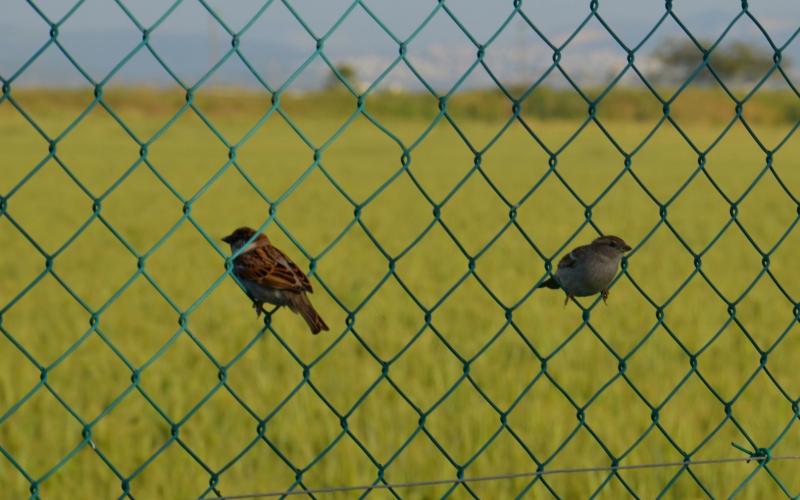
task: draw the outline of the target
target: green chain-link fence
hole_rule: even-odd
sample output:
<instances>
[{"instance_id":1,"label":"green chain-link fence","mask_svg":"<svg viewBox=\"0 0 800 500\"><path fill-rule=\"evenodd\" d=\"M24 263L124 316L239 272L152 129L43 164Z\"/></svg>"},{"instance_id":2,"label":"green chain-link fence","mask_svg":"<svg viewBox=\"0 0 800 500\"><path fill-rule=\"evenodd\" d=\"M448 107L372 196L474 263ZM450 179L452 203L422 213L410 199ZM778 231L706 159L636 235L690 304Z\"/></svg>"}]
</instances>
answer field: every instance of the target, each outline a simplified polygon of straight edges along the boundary
<instances>
[{"instance_id":1,"label":"green chain-link fence","mask_svg":"<svg viewBox=\"0 0 800 500\"><path fill-rule=\"evenodd\" d=\"M196 492L202 498L234 492L222 487L228 473L248 457L268 451L278 460L256 469L253 474L269 475L279 467L293 477L284 486L288 490L317 486L308 479L341 442L348 441L374 485L392 483L392 467L420 435L431 444L429 453L441 455L454 482L436 495L480 496L480 491L455 479L471 475L476 462L501 439L510 439L522 451L495 472L547 471L581 435L598 448L605 462L590 465L630 464L655 434L667 443L672 455L651 456L653 462L675 457L689 461L705 456L706 447L724 427L733 425L751 456L768 457L795 431L800 396L795 387L771 373L770 361L791 336L800 317L800 303L771 267L771 258L793 231L800 213L800 202L774 166L776 156L792 139L800 121L793 122L772 148L762 139L746 117L747 104L770 79L781 79L795 100L800 94L782 65L782 55L800 33L799 27L780 45L742 0L737 14L713 43L706 47L684 23L671 1L651 6L659 12L656 22L635 45L625 43L604 18L600 1L587 2L581 22L559 45L542 32L541 22L524 9L524 1L502 2L507 15L486 40L477 40L446 1L433 2L418 26L405 38L396 35L366 0L353 1L324 33L312 30L291 0L268 0L236 31L205 0L174 0L151 24L144 24L123 0L113 1L138 30L142 39L102 79L94 79L62 43L60 32L88 4L79 0L59 18L50 18L35 0L26 1L50 30L48 40L13 74L1 74L0 105L10 106L38 133L47 151L0 199L0 218L13 226L15 237L22 235L45 265L8 300L0 302L0 329L11 352L24 356L26 365L35 366L40 378L9 406L1 409L0 428L12 435L27 424L16 417L43 392L67 412L53 413L48 425L59 428L61 420L77 423L76 444L43 469L34 472L24 443L1 442L3 480L22 476L36 499L48 483L86 451L99 458L92 467L107 469L118 487L115 494L131 498L146 471L161 466L160 456L177 451L198 466L195 473L208 485ZM298 354L294 342L272 327L288 313L280 311L225 364L205 346L201 336L192 331L192 317L218 288L231 279L225 270L185 308L148 266L182 227L190 224L216 252L220 264L229 256L219 242L221 235L211 232L195 216L195 203L226 175L233 173L259 196L263 204L253 210L259 213L260 230L283 233L294 246L283 250L299 258L301 252L310 261L307 270L318 285L313 299L326 319L335 307L343 321L329 321L333 330L324 336L302 340L326 346L312 356ZM572 333L566 332L551 350L537 347L536 334L525 335L517 320L532 297L540 298L535 286L547 277L559 255L592 234L615 229L597 224L595 211L623 181L631 181L647 197L647 219L658 213L651 228L638 241L629 241L635 249L624 263L616 285L631 284L625 293L644 297L637 307L656 317L646 329L630 333L636 340L628 349L617 349L596 326L594 300L584 309ZM130 125L106 97L108 83L140 53L149 53L185 93L185 101L163 127L146 138ZM25 297L52 278L80 306L91 327L48 363L18 339L9 319ZM52 252L14 214L18 196L53 161L85 195L90 209L83 223ZM199 81L189 86L173 70L150 41L183 4L198 3L229 36L230 47ZM94 90L92 101L65 127L54 134L44 130L21 97L26 92L16 84L44 52L55 48ZM92 224L99 223L123 245L136 269L98 307L84 299L59 272L59 260ZM138 157L103 191L96 190L62 157L61 146L95 109L102 108L138 149ZM365 118L395 143L401 153L393 172L359 202L326 167L326 156L356 120ZM164 299L181 328L166 338L150 358L140 362L132 360L104 328L104 316L133 287L145 283ZM182 208L182 215L161 237L142 251L105 214L105 208L137 171L150 171ZM228 153L228 160L188 196L163 174L166 166L152 160L151 152L184 115L196 115ZM196 102L204 86L229 60L239 60L272 99L259 119L237 142L223 133ZM91 417L70 403L52 382L53 373L86 343L98 338L119 362L124 388ZM269 120L286 122L305 145L313 161L287 189L275 197L253 178L239 159L240 151ZM283 108L288 88L313 63L323 61L346 89L353 112L324 141L314 141L302 124ZM240 48L257 21L284 7L306 32L309 44L316 47L291 75L278 85L259 72ZM286 213L285 203L312 175L321 174L346 202L354 215L343 229L330 238L319 252L306 249L281 218ZM355 14L366 16L397 45L397 57L362 91L340 73L326 52L326 42ZM187 339L214 367L219 379L180 415L167 409L158 388L147 387L141 382L180 339ZM439 105L434 117L412 141L404 140L370 111L369 99L396 67L406 67ZM428 82L409 55L417 38L435 18L455 24L476 54L472 63L444 94ZM109 451L120 443L104 445L94 438L98 426L136 393L152 408L166 434L153 452L123 469ZM381 195L402 180L409 180L432 213L431 221L399 251L389 250L365 222L365 215ZM319 270L350 231L362 230L380 254L386 268L356 304L340 299ZM303 376L266 410L228 380L261 339L277 342ZM470 355L436 321L437 314L466 281L476 281L504 317L496 332ZM495 42L512 22L521 23L547 46L553 63L521 92L508 88L485 61ZM773 52L773 65L744 96L730 88L713 67L713 52L739 22L755 27ZM636 64L643 48L665 23L673 23L693 43L702 62L669 96L652 84ZM563 66L562 57L589 23L600 25L628 57L623 66L602 90L590 96ZM636 74L661 108L660 118L634 147L625 147L598 114L604 100L625 76ZM474 71L484 70L507 100L508 119L482 148L470 140L462 122L449 110L449 103ZM493 236L473 250L463 243L442 214L466 183L479 180L501 201L508 218ZM568 191L585 220L552 251L544 248L518 221L518 213L536 197L544 183L555 181ZM573 189L559 162L586 127L596 126L617 153L619 169L593 200ZM218 392L231 395L231 403L247 414L248 442L220 464L212 447L199 452L184 431ZM702 72L708 72L726 95L734 112L705 148L672 116L671 107ZM398 271L406 256L441 229L454 245L454 254L438 257L465 263L459 278L432 301L422 300ZM412 302L420 328L391 356L382 355L376 341L359 331L359 317L368 308L381 308L377 294L388 281L395 283ZM474 160L458 181L441 198L431 194L414 169L416 153L441 123L450 126ZM490 281L476 271L483 258L507 232L517 232L532 251L529 258L545 264L527 284L527 292L510 302L495 294ZM484 159L512 126L522 125L529 143L543 152L547 164L541 174L530 175L522 196L513 199L495 182L484 166ZM541 138L537 126L524 116L524 103L541 89L547 77L560 74L587 111L558 147ZM474 387L480 405L490 408L489 417L478 424L490 428L485 440L459 460L429 422L462 386ZM268 432L274 421L303 392L322 402L325 419L335 422L338 431L314 450L310 460L298 461L286 450L303 443L286 443ZM690 151L696 164L666 198L653 193L653 186L636 172L640 153L661 127L672 127L682 138L675 146ZM705 177L724 202L729 217L709 241L701 246L688 242L671 220L670 211L693 182ZM759 149L763 165L738 198L718 186L706 160L734 126L742 125ZM365 439L352 429L354 416L376 390L388 390L416 423L380 458ZM661 299L652 297L635 273L637 255L659 231L668 230L679 242L676 250L693 268L678 285ZM429 394L428 404L411 394L397 375L397 366L411 349L431 337L441 350L435 352L456 361L459 373L442 393ZM726 312L724 322L703 342L689 345L669 322L670 307L693 282L707 283ZM543 385L556 391L563 408L558 418L572 423L557 445L544 454L533 447L514 420L515 409ZM629 400L647 408L648 422L637 438L621 449L608 445L589 416L610 387L630 388ZM593 347L607 354L606 364L614 366L611 375L583 399L570 394L570 386L553 373L553 362L582 334L599 340ZM795 212L772 246L761 246L738 214L742 203L764 179L772 177L779 187L775 195L789 200ZM342 343L355 341L365 355L347 361L376 367L375 379L370 380L356 398L345 406L319 387L320 379L314 376ZM732 297L716 287L714 277L708 274L703 259L729 232L740 231L749 254L760 261L758 273ZM687 367L658 399L641 389L628 367L638 352L661 331ZM723 394L703 369L702 356L735 324L750 346L751 367L734 392ZM500 339L518 335L531 373L507 374L503 363L492 365L497 377L521 377L522 386L510 400L500 404L485 390L474 369ZM719 414L709 417L714 425L688 448L661 417L692 383L713 396ZM755 380L765 377L780 394L778 406L785 420L767 439L753 437L736 404ZM737 308L764 281L773 284L788 321L767 344L751 335ZM734 494L745 491L755 478L768 478L786 497L798 494L792 469L779 469L767 460L751 463L728 491ZM714 496L713 488L689 463L670 472L654 491L669 496L685 481L697 496ZM499 489L507 496L534 493L565 495L546 475ZM615 471L605 473L592 489L594 495L615 487L631 496L647 495L637 491L636 481ZM3 385L14 384L15 373L3 372ZM571 369L595 372L594 362ZM216 335L226 336L225 323L218 324ZM267 358L259 370L269 373L271 366ZM389 494L401 498L403 491L389 488ZM55 310L42 311L42 315L60 316ZM468 329L458 332L459 337L473 333ZM161 493L171 497L168 484ZM241 224L230 220L229 230ZM466 416L475 406L463 407ZM367 271L354 266L353 274Z\"/></svg>"}]
</instances>

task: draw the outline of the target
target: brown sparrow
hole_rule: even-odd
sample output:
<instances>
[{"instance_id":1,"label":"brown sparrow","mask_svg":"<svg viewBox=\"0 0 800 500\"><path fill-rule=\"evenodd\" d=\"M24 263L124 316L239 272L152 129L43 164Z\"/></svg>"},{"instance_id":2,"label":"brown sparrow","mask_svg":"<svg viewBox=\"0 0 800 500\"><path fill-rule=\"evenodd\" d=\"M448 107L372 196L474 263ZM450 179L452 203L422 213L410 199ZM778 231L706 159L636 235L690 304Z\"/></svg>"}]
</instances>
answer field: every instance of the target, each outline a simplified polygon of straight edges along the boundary
<instances>
[{"instance_id":1,"label":"brown sparrow","mask_svg":"<svg viewBox=\"0 0 800 500\"><path fill-rule=\"evenodd\" d=\"M621 238L609 235L596 238L591 244L577 247L559 261L555 274L547 280L540 284L538 288L563 289L566 293L565 306L571 298L589 296L600 293L605 303L609 295L608 286L616 274L620 262L624 253L632 249Z\"/></svg>"},{"instance_id":2,"label":"brown sparrow","mask_svg":"<svg viewBox=\"0 0 800 500\"><path fill-rule=\"evenodd\" d=\"M233 261L233 272L244 287L259 317L264 311L263 304L268 303L276 306L274 310L282 306L287 306L294 312L300 314L307 323L313 335L329 328L313 307L306 294L314 292L306 275L282 252L271 244L266 235L259 233L248 246ZM230 245L232 253L236 252L255 236L257 232L248 227L241 227L221 240Z\"/></svg>"}]
</instances>

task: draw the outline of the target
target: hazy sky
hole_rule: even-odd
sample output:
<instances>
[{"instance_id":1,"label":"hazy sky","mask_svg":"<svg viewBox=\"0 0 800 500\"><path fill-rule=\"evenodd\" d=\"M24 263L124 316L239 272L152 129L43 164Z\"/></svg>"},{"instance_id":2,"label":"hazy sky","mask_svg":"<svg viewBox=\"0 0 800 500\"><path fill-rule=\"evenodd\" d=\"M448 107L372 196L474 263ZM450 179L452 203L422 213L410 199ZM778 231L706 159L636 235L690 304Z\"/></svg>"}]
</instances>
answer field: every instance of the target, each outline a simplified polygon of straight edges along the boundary
<instances>
[{"instance_id":1,"label":"hazy sky","mask_svg":"<svg viewBox=\"0 0 800 500\"><path fill-rule=\"evenodd\" d=\"M324 35L351 4L353 0L275 0L242 37L241 52L270 86L280 86L315 50L315 41L286 7L291 6L317 36ZM58 40L93 78L101 80L141 41L141 33L114 0L86 0L60 28ZM194 84L230 47L230 36L197 0L185 0L152 33L151 46L186 84ZM440 10L408 46L408 58L426 80L439 89L448 89L475 59L476 48L444 10ZM325 54L334 62L355 65L361 80L367 83L378 77L397 55L398 45L359 5L325 43ZM533 81L551 62L552 50L517 16L486 51L486 62L504 82ZM4 0L0 23L0 78L11 78L48 39L49 26L25 0ZM580 79L597 78L625 65L625 54L599 22L593 19L565 49L562 61L566 70ZM599 0L599 13L628 46L635 46L664 12L664 0ZM555 45L563 42L589 12L589 0L522 0L522 10ZM674 0L674 12L698 38L715 39L741 10L741 0ZM445 5L480 44L486 42L513 11L512 0L446 0ZM436 0L363 0L363 4L382 20L398 39L405 40L436 7ZM750 0L750 10L780 46L800 28L800 0ZM86 82L55 46L50 48L14 80L16 84L80 84ZM173 78L143 49L113 77L112 83L171 84ZM236 33L261 9L267 0L207 0L207 4ZM119 0L143 26L149 27L173 4L174 0ZM243 85L258 85L243 63L234 59L216 73L213 82ZM637 62L647 69L649 53L663 41L685 36L674 21L668 20L638 54ZM729 34L729 40L745 39L759 46L769 47L755 25L746 17L739 20ZM323 82L327 71L319 58L292 84L292 88L311 88ZM50 20L60 20L76 2L72 0L37 0L33 1ZM411 71L401 66L391 73L383 84L410 88L419 86ZM476 72L465 85L478 86L491 83L485 72ZM786 51L795 60L800 60L800 40L795 40Z\"/></svg>"}]
</instances>

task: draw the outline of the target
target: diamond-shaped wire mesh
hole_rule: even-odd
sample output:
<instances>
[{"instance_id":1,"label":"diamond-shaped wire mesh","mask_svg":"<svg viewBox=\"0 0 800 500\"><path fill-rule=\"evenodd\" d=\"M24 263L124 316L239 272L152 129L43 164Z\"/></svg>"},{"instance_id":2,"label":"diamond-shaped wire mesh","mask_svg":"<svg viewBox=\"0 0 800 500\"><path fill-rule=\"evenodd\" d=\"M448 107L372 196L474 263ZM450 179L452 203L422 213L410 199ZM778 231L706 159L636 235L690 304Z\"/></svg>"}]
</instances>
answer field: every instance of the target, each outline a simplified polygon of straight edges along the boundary
<instances>
[{"instance_id":1,"label":"diamond-shaped wire mesh","mask_svg":"<svg viewBox=\"0 0 800 500\"><path fill-rule=\"evenodd\" d=\"M799 95L783 56L800 31L777 43L745 0L709 46L689 28L672 1L652 2L653 21L634 44L618 36L598 0L587 2L571 32L555 36L524 1L497 2L498 21L489 28L465 22L456 1L432 1L412 27L395 28L369 0L350 1L326 24L308 22L302 1L261 1L241 23L224 19L207 0L174 0L155 13L122 0L105 4L133 25L138 38L111 68L91 72L63 39L72 19L95 7L81 0L63 9L32 0L26 4L48 34L11 74L0 74L0 129L13 163L0 171L2 381L0 387L0 482L11 495L169 497L447 478L575 466L626 464L732 456L732 440L759 454L797 451L800 390L793 374L799 312L795 244L800 207L793 140L800 121L796 112L768 131L748 116L748 104L776 80L795 111ZM655 472L616 472L400 491L388 489L393 496L658 496L798 495L800 486L790 465L763 463L682 467ZM313 298L333 330L313 339L288 312L277 312L259 329L223 263L229 255L218 238L247 221L265 231L304 267L317 286ZM554 294L535 292L565 250L603 232L622 233L635 248L624 261L608 309L593 299L563 310ZM198 8L230 43L203 75L183 76L159 29ZM771 67L742 94L714 69L713 52L726 45L731 29L747 24L774 55ZM362 89L336 63L328 46L345 29L372 29L397 53ZM271 16L299 26L311 49L282 79L265 70L247 43ZM647 45L668 25L696 48L699 63L681 83L666 92L637 61ZM445 90L430 81L431 67L414 59L415 42L443 25L460 33L471 59ZM509 85L491 66L492 51L511 26L551 58L524 87ZM94 92L63 92L76 114L49 113L44 97L19 84L33 65L48 57L58 59ZM612 38L623 64L601 88L589 91L568 63L579 37L588 32ZM124 96L112 86L116 77L142 58L161 68L182 93L140 90ZM491 82L507 112L493 121L474 121L459 103L476 74ZM700 129L676 116L675 108L711 114L688 89L702 77L725 96L731 113ZM627 98L621 81L635 78L658 118L645 125L604 119L604 111ZM385 80L396 71L425 88L415 101L427 118L411 124L393 119L406 102L384 89ZM545 127L546 109L555 78L580 102L582 119ZM291 89L314 65L332 73L330 103L306 102ZM215 95L210 84L235 66L260 87L259 98ZM229 107L257 108L246 124ZM323 106L314 119L305 107Z\"/></svg>"}]
</instances>

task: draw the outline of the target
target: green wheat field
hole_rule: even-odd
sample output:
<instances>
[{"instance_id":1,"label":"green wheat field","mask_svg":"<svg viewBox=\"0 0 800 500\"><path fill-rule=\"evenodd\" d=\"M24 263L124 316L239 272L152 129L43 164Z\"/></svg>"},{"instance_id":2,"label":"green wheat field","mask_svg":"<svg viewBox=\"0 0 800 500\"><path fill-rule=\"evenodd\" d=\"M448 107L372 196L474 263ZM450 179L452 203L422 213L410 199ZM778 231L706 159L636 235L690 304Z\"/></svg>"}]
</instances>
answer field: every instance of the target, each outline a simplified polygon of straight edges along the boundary
<instances>
[{"instance_id":1,"label":"green wheat field","mask_svg":"<svg viewBox=\"0 0 800 500\"><path fill-rule=\"evenodd\" d=\"M147 165L141 162L102 201L93 219L93 201L62 168L61 161L95 198L104 194L139 158L139 147L102 107L94 106L56 146L54 155L18 190L15 186L48 155L48 144L7 101L0 104L0 195L12 192L0 222L0 447L0 487L8 498L28 497L33 479L42 498L111 498L123 494L122 476L135 498L186 498L283 490L293 486L298 468L305 488L375 483L381 464L388 483L456 478L459 465L466 477L536 471L533 455L549 469L610 465L612 454L624 465L682 460L681 449L697 460L746 456L730 445L772 447L772 455L800 454L800 432L790 404L800 396L797 362L800 334L792 308L800 295L800 231L794 227L770 256L766 275L756 245L770 251L796 221L799 209L770 172L760 176L767 158L741 123L734 124L706 157L706 173L698 173L666 210L666 224L631 172L662 202L669 200L697 168L698 156L668 122L633 156L631 168L591 210L591 219L602 232L621 236L634 247L626 273L612 287L608 306L583 298L588 316L554 290L529 291L547 272L528 239L554 261L568 248L596 237L575 194L590 203L624 170L624 158L592 122L559 154L556 170L527 198L527 193L548 171L548 156L516 120L480 157L481 170L467 176L476 158L447 119L436 120L435 101L428 116L381 112L374 117L409 148L430 127L429 135L410 150L409 172L441 210L441 222L434 224L433 207L405 171L375 194L401 167L402 147L361 115L320 153L320 168L312 168L314 154L278 113L265 120L236 152L236 163L268 199L282 199L265 233L305 270L316 257L312 300L332 330L312 337L299 316L279 310L266 334L237 283L223 276L227 249L219 239L239 225L261 226L268 218L268 204L228 161L228 150L190 108L147 148ZM509 498L524 492L529 498L628 497L706 498L730 496L757 468L755 463L740 463L546 476L532 484L525 478L394 490L403 498ZM236 94L198 98L196 104L229 143L237 143L258 124L269 106L266 95L238 107ZM15 97L46 134L57 137L91 102L18 92ZM151 109L106 98L134 134L147 141L172 118L182 101L154 93ZM797 463L776 461L756 473L739 492L739 498L774 498L800 492ZM299 106L300 98L285 112L316 147L324 145L355 109L323 110ZM800 196L800 145L794 133L771 161L786 188ZM597 115L623 149L631 150L648 135L657 120L604 119L602 106ZM505 119L456 115L454 121L478 151L505 126ZM579 128L581 121L524 118L545 144L556 149ZM660 327L651 301L662 306L695 271L694 260L730 220L730 206L717 189L739 202L737 218L753 242L733 223L703 256L701 269L664 308ZM679 124L701 150L724 130L725 120L686 119ZM792 129L793 121L753 120L753 130L768 150L776 147ZM85 229L52 260L52 275L41 252L55 253L85 224ZM515 225L509 225L509 208L486 180L517 207ZM396 260L394 275L372 237ZM720 294L736 304L734 323ZM695 372L679 343L697 356ZM376 489L369 498L390 498L393 493ZM760 350L769 352L764 370L759 369ZM146 257L141 275L133 251ZM353 203L346 198L363 205L355 225ZM476 256L472 276L465 253ZM258 440L258 419L269 417ZM35 363L48 368L45 384ZM99 312L93 329L87 309ZM657 428L647 403L658 409ZM93 424L85 440L81 422ZM134 388L131 367L141 370ZM188 310L183 331L178 312ZM23 227L40 251L14 226ZM185 218L183 199L193 201ZM617 356L626 358L623 378ZM222 386L218 366L227 366ZM508 323L504 306L514 306Z\"/></svg>"}]
</instances>

